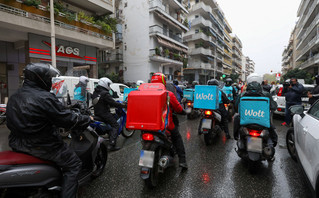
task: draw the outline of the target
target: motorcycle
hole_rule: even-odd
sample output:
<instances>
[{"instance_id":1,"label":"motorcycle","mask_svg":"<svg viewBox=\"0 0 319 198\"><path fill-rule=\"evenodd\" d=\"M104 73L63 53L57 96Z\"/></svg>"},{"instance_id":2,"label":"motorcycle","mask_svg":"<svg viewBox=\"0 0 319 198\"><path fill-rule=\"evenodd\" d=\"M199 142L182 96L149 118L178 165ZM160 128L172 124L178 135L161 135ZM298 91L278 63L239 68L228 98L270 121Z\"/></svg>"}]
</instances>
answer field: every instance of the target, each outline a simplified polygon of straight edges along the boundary
<instances>
[{"instance_id":1,"label":"motorcycle","mask_svg":"<svg viewBox=\"0 0 319 198\"><path fill-rule=\"evenodd\" d=\"M126 129L126 113L125 109L121 108L116 108L114 114L114 115L117 119L117 121L119 125L118 135L122 134L125 138L128 138L132 136L135 132L135 130L132 130ZM112 126L101 121L104 120L96 116L94 116L94 118L96 121L95 123L91 123L90 126L100 135L110 134L109 133L111 130L112 132ZM68 137L70 133L70 131L66 131L65 129L61 128L60 129L60 133L62 137ZM89 115L93 116L90 110L91 109L94 107L92 106L86 110L81 112L83 114Z\"/></svg>"},{"instance_id":2,"label":"motorcycle","mask_svg":"<svg viewBox=\"0 0 319 198\"><path fill-rule=\"evenodd\" d=\"M189 111L189 114L187 114L187 119L192 119L196 118L200 115L200 111L198 109L194 109L193 107L193 103L195 102L188 100L186 100L184 104L185 109L188 113Z\"/></svg>"},{"instance_id":3,"label":"motorcycle","mask_svg":"<svg viewBox=\"0 0 319 198\"><path fill-rule=\"evenodd\" d=\"M125 109L121 108L117 108L116 107L114 116L116 116L117 120L117 122L119 125L118 135L121 135L120 134L126 138L132 137L135 132L135 130L127 129L126 126L126 119L127 117ZM104 122L98 122L100 123L92 124L90 125L96 130L98 134L102 135L109 134L110 131L112 131L112 129L111 125L103 123ZM96 120L100 120L101 121L102 119L96 116L94 116L95 121Z\"/></svg>"},{"instance_id":4,"label":"motorcycle","mask_svg":"<svg viewBox=\"0 0 319 198\"><path fill-rule=\"evenodd\" d=\"M220 112L215 110L202 110L201 116L202 116L201 120L199 125L198 132L199 135L204 134L204 140L206 144L207 145L211 145L213 141L214 138L222 131L221 126L221 120L222 118Z\"/></svg>"},{"instance_id":5,"label":"motorcycle","mask_svg":"<svg viewBox=\"0 0 319 198\"><path fill-rule=\"evenodd\" d=\"M228 121L232 121L232 117L234 116L235 112L233 102L232 102L228 104L224 104L225 108L228 113Z\"/></svg>"},{"instance_id":6,"label":"motorcycle","mask_svg":"<svg viewBox=\"0 0 319 198\"><path fill-rule=\"evenodd\" d=\"M262 126L254 124L251 125L241 126L239 130L239 138L237 141L237 145L238 149L237 150L235 149L239 157L255 164L264 160L271 162L272 159L275 153L275 148L273 147L273 143L269 135L269 129Z\"/></svg>"},{"instance_id":7,"label":"motorcycle","mask_svg":"<svg viewBox=\"0 0 319 198\"><path fill-rule=\"evenodd\" d=\"M140 177L144 180L147 187L152 188L157 187L158 181L159 173L163 173L165 169L169 167L174 166L174 149L169 131L165 131L164 133L158 132L146 131L142 131L141 135L142 145L142 149L140 154L139 165L141 168Z\"/></svg>"},{"instance_id":8,"label":"motorcycle","mask_svg":"<svg viewBox=\"0 0 319 198\"><path fill-rule=\"evenodd\" d=\"M42 160L27 154L10 151L0 152L0 197L57 197L57 196L61 190L61 184L63 176L59 167L57 167L54 163ZM80 135L72 138L70 145L82 161L82 169L79 175L78 183L81 186L102 174L106 164L107 158L107 149L104 138L100 137L94 129L90 126Z\"/></svg>"}]
</instances>

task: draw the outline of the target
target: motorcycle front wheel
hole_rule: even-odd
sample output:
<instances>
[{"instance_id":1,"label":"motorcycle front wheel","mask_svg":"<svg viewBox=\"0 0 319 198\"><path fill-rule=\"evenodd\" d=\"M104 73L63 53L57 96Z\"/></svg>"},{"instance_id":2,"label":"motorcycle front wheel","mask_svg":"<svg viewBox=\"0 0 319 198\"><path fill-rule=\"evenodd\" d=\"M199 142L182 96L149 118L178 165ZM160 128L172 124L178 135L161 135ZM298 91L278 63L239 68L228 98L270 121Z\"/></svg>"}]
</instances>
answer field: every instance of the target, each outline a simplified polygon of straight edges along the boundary
<instances>
[{"instance_id":1,"label":"motorcycle front wheel","mask_svg":"<svg viewBox=\"0 0 319 198\"><path fill-rule=\"evenodd\" d=\"M107 147L105 143L102 143L100 146L100 147L97 152L97 156L96 156L94 164L95 164L97 168L96 169L92 174L92 177L95 178L101 175L102 174L106 164L107 160L107 155L108 157L107 151Z\"/></svg>"}]
</instances>

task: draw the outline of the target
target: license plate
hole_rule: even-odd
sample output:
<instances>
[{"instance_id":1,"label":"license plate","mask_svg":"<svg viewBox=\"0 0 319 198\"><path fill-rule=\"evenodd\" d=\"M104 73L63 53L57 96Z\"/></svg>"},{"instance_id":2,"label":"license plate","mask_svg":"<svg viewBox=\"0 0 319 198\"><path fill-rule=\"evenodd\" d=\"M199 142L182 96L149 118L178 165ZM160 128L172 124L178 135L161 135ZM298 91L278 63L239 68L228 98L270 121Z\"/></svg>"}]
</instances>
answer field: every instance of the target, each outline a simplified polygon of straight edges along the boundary
<instances>
[{"instance_id":1,"label":"license plate","mask_svg":"<svg viewBox=\"0 0 319 198\"><path fill-rule=\"evenodd\" d=\"M139 166L150 168L153 168L154 158L155 152L153 151L141 150L140 155Z\"/></svg>"},{"instance_id":2,"label":"license plate","mask_svg":"<svg viewBox=\"0 0 319 198\"><path fill-rule=\"evenodd\" d=\"M262 153L262 138L250 137L251 136L247 137L247 151L255 152L260 153Z\"/></svg>"},{"instance_id":3,"label":"license plate","mask_svg":"<svg viewBox=\"0 0 319 198\"><path fill-rule=\"evenodd\" d=\"M187 107L185 111L187 113L191 113L192 109L191 107Z\"/></svg>"},{"instance_id":4,"label":"license plate","mask_svg":"<svg viewBox=\"0 0 319 198\"><path fill-rule=\"evenodd\" d=\"M211 129L212 121L211 119L203 119L202 122L202 129Z\"/></svg>"}]
</instances>

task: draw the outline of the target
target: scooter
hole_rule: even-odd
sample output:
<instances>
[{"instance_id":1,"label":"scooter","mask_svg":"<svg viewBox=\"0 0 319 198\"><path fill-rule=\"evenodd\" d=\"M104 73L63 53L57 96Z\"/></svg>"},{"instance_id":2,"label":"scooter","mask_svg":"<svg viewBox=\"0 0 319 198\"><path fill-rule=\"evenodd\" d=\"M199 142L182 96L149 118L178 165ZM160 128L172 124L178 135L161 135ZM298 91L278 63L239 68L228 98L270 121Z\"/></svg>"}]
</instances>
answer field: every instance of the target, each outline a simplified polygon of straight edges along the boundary
<instances>
[{"instance_id":1,"label":"scooter","mask_svg":"<svg viewBox=\"0 0 319 198\"><path fill-rule=\"evenodd\" d=\"M187 101L184 104L185 109L188 113L189 112L191 113L187 114L187 119L192 119L196 118L200 115L200 111L198 109L194 109L193 104L194 102L189 100L185 100Z\"/></svg>"},{"instance_id":2,"label":"scooter","mask_svg":"<svg viewBox=\"0 0 319 198\"><path fill-rule=\"evenodd\" d=\"M174 166L173 155L174 157L174 148L171 140L171 136L169 131L165 131L164 133L159 132L147 131L142 131L141 136L142 146L143 146L140 154L139 165L141 168L140 177L144 180L147 187L152 188L156 187L158 183L159 173L163 173L165 169L169 167Z\"/></svg>"},{"instance_id":3,"label":"scooter","mask_svg":"<svg viewBox=\"0 0 319 198\"><path fill-rule=\"evenodd\" d=\"M238 149L237 150L235 149L239 157L243 159L248 160L252 164L256 164L264 160L268 160L270 163L275 153L275 148L273 147L273 143L270 137L269 136L269 129L259 125L254 124L252 125L241 126L239 130L239 138L237 141L237 145Z\"/></svg>"},{"instance_id":4,"label":"scooter","mask_svg":"<svg viewBox=\"0 0 319 198\"><path fill-rule=\"evenodd\" d=\"M0 152L0 197L58 197L59 193L61 190L61 184L63 176L59 167L57 167L54 163L37 158L27 154L10 151ZM104 142L104 138L100 137L93 128L89 126L81 135L72 138L70 145L82 161L82 169L79 175L79 185L81 186L102 174L106 164L107 158L107 148Z\"/></svg>"},{"instance_id":5,"label":"scooter","mask_svg":"<svg viewBox=\"0 0 319 198\"><path fill-rule=\"evenodd\" d=\"M222 118L220 112L216 110L202 110L201 116L202 116L201 120L199 125L198 132L199 135L203 134L204 136L204 140L206 144L207 145L211 145L213 141L214 138L222 131L221 126L221 120Z\"/></svg>"}]
</instances>

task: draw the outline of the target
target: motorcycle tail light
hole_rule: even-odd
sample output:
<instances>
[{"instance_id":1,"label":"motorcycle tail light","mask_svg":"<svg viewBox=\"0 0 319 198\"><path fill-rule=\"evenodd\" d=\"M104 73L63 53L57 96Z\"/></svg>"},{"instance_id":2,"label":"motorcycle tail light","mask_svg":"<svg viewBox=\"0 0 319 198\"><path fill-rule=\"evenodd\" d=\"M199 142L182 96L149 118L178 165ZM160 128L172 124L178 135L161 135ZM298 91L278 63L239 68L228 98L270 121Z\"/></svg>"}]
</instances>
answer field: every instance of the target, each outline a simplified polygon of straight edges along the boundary
<instances>
[{"instance_id":1,"label":"motorcycle tail light","mask_svg":"<svg viewBox=\"0 0 319 198\"><path fill-rule=\"evenodd\" d=\"M149 133L145 133L142 135L142 139L145 141L154 141L154 135Z\"/></svg>"},{"instance_id":2,"label":"motorcycle tail light","mask_svg":"<svg viewBox=\"0 0 319 198\"><path fill-rule=\"evenodd\" d=\"M261 134L263 130L257 130L251 129L247 129L249 133L249 135L254 136L252 137L257 137L261 135L259 134Z\"/></svg>"},{"instance_id":3,"label":"motorcycle tail light","mask_svg":"<svg viewBox=\"0 0 319 198\"><path fill-rule=\"evenodd\" d=\"M228 107L228 104L224 104L225 108Z\"/></svg>"},{"instance_id":4,"label":"motorcycle tail light","mask_svg":"<svg viewBox=\"0 0 319 198\"><path fill-rule=\"evenodd\" d=\"M282 110L281 108L277 108L277 109L280 113Z\"/></svg>"},{"instance_id":5,"label":"motorcycle tail light","mask_svg":"<svg viewBox=\"0 0 319 198\"><path fill-rule=\"evenodd\" d=\"M204 112L206 116L211 116L212 115L212 111L208 110L207 110Z\"/></svg>"},{"instance_id":6,"label":"motorcycle tail light","mask_svg":"<svg viewBox=\"0 0 319 198\"><path fill-rule=\"evenodd\" d=\"M190 106L193 104L190 102L188 102L187 105Z\"/></svg>"}]
</instances>

